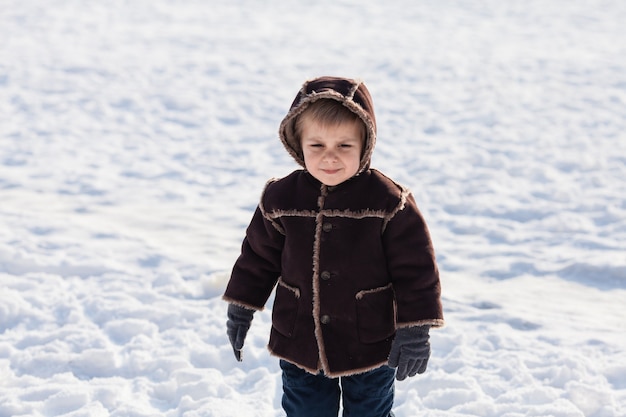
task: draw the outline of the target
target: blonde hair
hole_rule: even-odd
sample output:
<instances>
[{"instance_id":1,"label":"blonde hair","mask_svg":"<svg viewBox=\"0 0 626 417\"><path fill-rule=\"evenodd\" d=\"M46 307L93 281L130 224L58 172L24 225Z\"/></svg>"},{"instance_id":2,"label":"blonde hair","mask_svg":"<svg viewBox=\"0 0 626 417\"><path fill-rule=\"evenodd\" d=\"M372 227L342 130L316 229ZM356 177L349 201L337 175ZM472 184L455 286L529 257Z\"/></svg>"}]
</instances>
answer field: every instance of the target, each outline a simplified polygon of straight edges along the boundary
<instances>
[{"instance_id":1,"label":"blonde hair","mask_svg":"<svg viewBox=\"0 0 626 417\"><path fill-rule=\"evenodd\" d=\"M354 123L358 122L364 142L367 131L365 124L358 115L353 112L338 101L333 99L319 99L308 106L302 113L298 115L295 121L293 132L297 144L301 146L301 139L303 120L305 116L310 120L325 126L335 126L346 123Z\"/></svg>"}]
</instances>

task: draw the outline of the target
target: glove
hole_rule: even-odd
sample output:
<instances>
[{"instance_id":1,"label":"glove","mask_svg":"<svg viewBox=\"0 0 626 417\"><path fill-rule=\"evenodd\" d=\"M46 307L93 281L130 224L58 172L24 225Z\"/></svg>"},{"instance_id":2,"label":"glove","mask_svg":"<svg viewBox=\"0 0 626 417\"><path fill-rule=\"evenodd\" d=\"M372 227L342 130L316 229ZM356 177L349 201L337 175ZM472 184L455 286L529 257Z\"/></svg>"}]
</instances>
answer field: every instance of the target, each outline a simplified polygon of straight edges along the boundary
<instances>
[{"instance_id":1,"label":"glove","mask_svg":"<svg viewBox=\"0 0 626 417\"><path fill-rule=\"evenodd\" d=\"M429 330L430 326L425 325L398 329L392 345L388 361L388 365L393 368L397 368L396 377L398 381L404 380L407 376L411 377L425 372L431 351L429 341Z\"/></svg>"},{"instance_id":2,"label":"glove","mask_svg":"<svg viewBox=\"0 0 626 417\"><path fill-rule=\"evenodd\" d=\"M245 338L250 327L254 312L253 310L232 304L229 304L227 312L227 334L235 356L238 362L242 362L242 350Z\"/></svg>"}]
</instances>

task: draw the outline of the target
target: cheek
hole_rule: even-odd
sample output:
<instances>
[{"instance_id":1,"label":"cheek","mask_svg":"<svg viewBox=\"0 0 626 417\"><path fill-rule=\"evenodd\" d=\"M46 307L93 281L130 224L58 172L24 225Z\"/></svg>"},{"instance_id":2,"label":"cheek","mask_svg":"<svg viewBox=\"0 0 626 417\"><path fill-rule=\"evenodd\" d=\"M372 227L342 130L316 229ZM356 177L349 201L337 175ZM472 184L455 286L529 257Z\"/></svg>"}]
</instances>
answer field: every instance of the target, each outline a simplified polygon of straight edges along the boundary
<instances>
[{"instance_id":1,"label":"cheek","mask_svg":"<svg viewBox=\"0 0 626 417\"><path fill-rule=\"evenodd\" d=\"M351 160L351 164L357 167L357 169L361 161L360 154L354 154L356 155L352 155Z\"/></svg>"}]
</instances>

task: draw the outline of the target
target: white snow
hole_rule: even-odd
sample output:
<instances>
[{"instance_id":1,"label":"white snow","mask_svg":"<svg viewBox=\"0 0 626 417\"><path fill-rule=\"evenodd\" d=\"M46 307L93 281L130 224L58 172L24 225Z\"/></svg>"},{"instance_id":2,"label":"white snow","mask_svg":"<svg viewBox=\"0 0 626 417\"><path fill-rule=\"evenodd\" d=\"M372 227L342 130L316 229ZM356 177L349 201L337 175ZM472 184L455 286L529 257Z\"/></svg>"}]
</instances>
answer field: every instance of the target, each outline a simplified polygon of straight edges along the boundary
<instances>
[{"instance_id":1,"label":"white snow","mask_svg":"<svg viewBox=\"0 0 626 417\"><path fill-rule=\"evenodd\" d=\"M397 384L396 416L485 416L621 417L626 415L626 17L626 3L620 0L438 1L289 1L59 0L0 0L0 416L143 416L280 417L280 370L265 348L270 325L269 308L256 316L240 363L235 362L225 334L225 303L219 299L265 180L297 168L278 141L277 128L302 81L322 74L364 78L374 97L380 134L373 165L412 189L432 231L441 271L447 327L432 332L433 355L427 373Z\"/></svg>"}]
</instances>

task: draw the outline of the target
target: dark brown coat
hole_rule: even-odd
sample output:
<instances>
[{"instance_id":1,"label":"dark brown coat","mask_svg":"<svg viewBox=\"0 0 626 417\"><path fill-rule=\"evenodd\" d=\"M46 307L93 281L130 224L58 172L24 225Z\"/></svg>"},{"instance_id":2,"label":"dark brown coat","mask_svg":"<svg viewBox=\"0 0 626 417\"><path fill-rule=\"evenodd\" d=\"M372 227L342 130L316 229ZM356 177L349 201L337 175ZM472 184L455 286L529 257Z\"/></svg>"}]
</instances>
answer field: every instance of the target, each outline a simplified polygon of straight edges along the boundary
<instances>
[{"instance_id":1,"label":"dark brown coat","mask_svg":"<svg viewBox=\"0 0 626 417\"><path fill-rule=\"evenodd\" d=\"M360 373L386 364L396 328L420 325L443 326L438 270L428 229L409 191L377 171L368 168L375 137L375 127L369 95L362 85L354 83L354 88L344 88L336 96L354 105L355 90L370 106L368 112L358 103L362 118L368 121L368 135L361 172L336 187L325 186L304 170L299 170L282 179L268 182L248 229L224 296L226 301L258 310L262 309L276 287L269 346L271 353L315 374L322 370L331 377ZM320 92L304 86L281 128L281 140L300 164L298 149L292 148L288 130L290 120ZM323 95L332 97L338 88L333 83L338 79L330 79L330 90Z\"/></svg>"}]
</instances>

